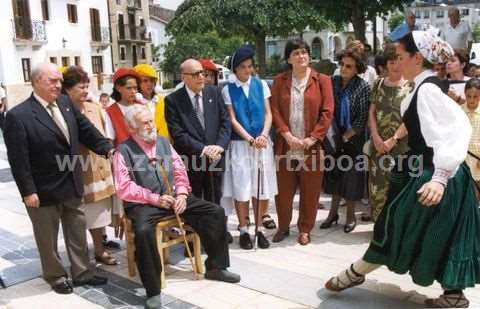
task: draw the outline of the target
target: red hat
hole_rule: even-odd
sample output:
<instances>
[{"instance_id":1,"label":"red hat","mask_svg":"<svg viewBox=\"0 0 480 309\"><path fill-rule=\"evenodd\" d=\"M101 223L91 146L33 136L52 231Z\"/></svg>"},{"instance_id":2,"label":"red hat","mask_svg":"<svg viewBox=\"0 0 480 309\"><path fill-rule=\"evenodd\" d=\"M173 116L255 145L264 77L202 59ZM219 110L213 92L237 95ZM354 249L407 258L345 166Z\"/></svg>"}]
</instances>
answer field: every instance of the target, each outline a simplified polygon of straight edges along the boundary
<instances>
[{"instance_id":1,"label":"red hat","mask_svg":"<svg viewBox=\"0 0 480 309\"><path fill-rule=\"evenodd\" d=\"M216 72L218 72L218 70L214 62L209 59L203 58L198 60L201 64L204 70L208 70Z\"/></svg>"},{"instance_id":2,"label":"red hat","mask_svg":"<svg viewBox=\"0 0 480 309\"><path fill-rule=\"evenodd\" d=\"M122 67L118 69L117 69L113 75L112 78L112 82L115 84L116 81L121 78L127 76L131 76L137 79L139 79L139 75L131 68L126 67Z\"/></svg>"}]
</instances>

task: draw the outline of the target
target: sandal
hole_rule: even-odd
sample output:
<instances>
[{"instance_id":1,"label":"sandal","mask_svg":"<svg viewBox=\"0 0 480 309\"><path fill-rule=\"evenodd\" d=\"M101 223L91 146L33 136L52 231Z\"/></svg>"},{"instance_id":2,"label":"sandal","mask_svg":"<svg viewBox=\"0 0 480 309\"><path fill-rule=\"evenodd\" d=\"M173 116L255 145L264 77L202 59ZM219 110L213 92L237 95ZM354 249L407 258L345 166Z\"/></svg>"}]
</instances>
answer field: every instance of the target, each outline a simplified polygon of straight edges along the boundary
<instances>
[{"instance_id":1,"label":"sandal","mask_svg":"<svg viewBox=\"0 0 480 309\"><path fill-rule=\"evenodd\" d=\"M100 256L95 256L95 260L100 263L107 265L113 266L114 265L118 265L119 263L116 258L112 256L105 252Z\"/></svg>"},{"instance_id":2,"label":"sandal","mask_svg":"<svg viewBox=\"0 0 480 309\"><path fill-rule=\"evenodd\" d=\"M463 293L459 293L461 294L448 294L446 295L444 294L434 299L427 299L425 302L425 307L432 308L468 308L469 306L469 302L468 300Z\"/></svg>"},{"instance_id":3,"label":"sandal","mask_svg":"<svg viewBox=\"0 0 480 309\"><path fill-rule=\"evenodd\" d=\"M267 229L275 229L277 228L275 222L271 217L269 214L267 214L262 216L262 225Z\"/></svg>"},{"instance_id":4,"label":"sandal","mask_svg":"<svg viewBox=\"0 0 480 309\"><path fill-rule=\"evenodd\" d=\"M311 240L310 235L309 233L300 233L297 240L299 244L304 246L310 243Z\"/></svg>"},{"instance_id":5,"label":"sandal","mask_svg":"<svg viewBox=\"0 0 480 309\"><path fill-rule=\"evenodd\" d=\"M350 268L346 270L345 269L346 278L347 276L349 282L348 283L342 282L338 276L333 277L325 284L325 288L331 291L338 292L339 292L352 287L363 284L365 281L365 276L358 273L353 269L353 264L351 264Z\"/></svg>"}]
</instances>

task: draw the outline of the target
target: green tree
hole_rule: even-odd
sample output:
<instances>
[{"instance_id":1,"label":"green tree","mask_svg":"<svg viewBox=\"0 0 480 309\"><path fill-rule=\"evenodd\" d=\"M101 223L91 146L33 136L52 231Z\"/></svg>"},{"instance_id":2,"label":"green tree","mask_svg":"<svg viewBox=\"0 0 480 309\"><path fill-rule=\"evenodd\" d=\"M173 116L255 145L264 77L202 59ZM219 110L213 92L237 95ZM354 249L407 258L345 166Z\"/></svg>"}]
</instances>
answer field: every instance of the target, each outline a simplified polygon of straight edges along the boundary
<instances>
[{"instance_id":1,"label":"green tree","mask_svg":"<svg viewBox=\"0 0 480 309\"><path fill-rule=\"evenodd\" d=\"M341 0L310 0L309 2L313 5L323 14L336 24L341 25L347 23L352 23L355 35L355 37L363 42L366 42L366 37L365 33L366 29L366 21L371 20L375 20L376 16L385 14L412 2L412 0Z\"/></svg>"},{"instance_id":2,"label":"green tree","mask_svg":"<svg viewBox=\"0 0 480 309\"><path fill-rule=\"evenodd\" d=\"M276 75L282 71L284 68L285 70L286 65L281 56L277 54L273 54L267 61L266 71L266 75L272 77Z\"/></svg>"},{"instance_id":3,"label":"green tree","mask_svg":"<svg viewBox=\"0 0 480 309\"><path fill-rule=\"evenodd\" d=\"M387 22L390 29L392 30L394 29L404 22L405 18L406 17L402 14L397 12L394 12L390 17Z\"/></svg>"},{"instance_id":4,"label":"green tree","mask_svg":"<svg viewBox=\"0 0 480 309\"><path fill-rule=\"evenodd\" d=\"M239 36L233 36L229 38L222 38L214 31L204 33L197 33L178 35L172 38L166 46L165 46L164 59L161 64L161 69L166 72L175 73L182 61L188 58L197 58L204 57L212 59L217 63L222 63L225 57L230 54L233 49L243 43L244 39Z\"/></svg>"},{"instance_id":5,"label":"green tree","mask_svg":"<svg viewBox=\"0 0 480 309\"><path fill-rule=\"evenodd\" d=\"M475 43L480 42L480 23L476 23L473 28L472 33L474 41Z\"/></svg>"},{"instance_id":6,"label":"green tree","mask_svg":"<svg viewBox=\"0 0 480 309\"><path fill-rule=\"evenodd\" d=\"M167 31L174 36L216 30L222 37L228 37L232 35L238 35L255 44L259 73L263 76L266 67L265 46L266 36L286 36L303 31L308 27L314 30L319 30L331 26L322 15L309 4L307 0L286 1L280 0L186 0L177 10L174 18L167 27Z\"/></svg>"}]
</instances>

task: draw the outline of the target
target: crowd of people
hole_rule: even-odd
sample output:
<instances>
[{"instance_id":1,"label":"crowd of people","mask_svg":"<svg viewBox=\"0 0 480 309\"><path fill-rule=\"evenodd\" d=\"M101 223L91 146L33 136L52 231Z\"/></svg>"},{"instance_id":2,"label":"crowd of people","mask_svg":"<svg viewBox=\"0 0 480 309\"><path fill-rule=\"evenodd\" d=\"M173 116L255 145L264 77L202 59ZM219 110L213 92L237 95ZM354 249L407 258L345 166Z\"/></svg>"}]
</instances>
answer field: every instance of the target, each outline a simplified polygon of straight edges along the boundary
<instances>
[{"instance_id":1,"label":"crowd of people","mask_svg":"<svg viewBox=\"0 0 480 309\"><path fill-rule=\"evenodd\" d=\"M72 293L72 287L57 251L58 226L61 221L70 260L73 285L102 285L107 279L96 275L89 266L86 229L92 236L96 261L113 266L118 262L105 248L118 245L105 239L105 227L118 225L122 216L131 219L135 233L136 264L147 295L146 308L160 308L160 258L156 249L155 224L164 218L177 213L198 233L207 256L205 278L233 283L240 282L240 276L229 271L228 244L235 241L227 228L229 216L235 213L238 219L239 245L242 249L270 248L264 229L277 229L271 241L278 243L290 236L295 194L299 192L298 244L309 245L315 225L321 192L332 196L328 217L317 227L326 229L339 222L339 207L346 205L345 233L353 232L357 224L356 207L362 199L368 198L370 206L363 219L375 221L373 239L365 255L346 270L328 281L325 288L337 292L365 282L365 275L382 265L397 273L409 273L418 285L430 285L436 279L446 292L437 299L427 300L430 307L464 307L469 305L462 291L479 282L480 228L477 197L480 182L480 68L470 65L467 49L454 48L431 32L406 28L396 43L388 43L375 58L375 67L370 66L365 46L357 40L337 55L339 69L330 77L311 68L310 46L300 38L288 41L283 54L287 69L276 76L271 87L255 73L255 51L248 45L234 50L229 62L232 74L223 89L218 83L216 65L209 59L187 59L181 65L182 85L165 97L156 92L157 72L148 64L120 68L113 74L113 93L100 95L98 104L88 99L89 76L80 66L70 66L61 72L54 64L40 64L32 72L32 96L6 113L4 136L12 172L30 217L41 259L44 278L57 293ZM268 212L271 203L276 207L278 227ZM65 159L75 163L66 168L60 166ZM250 219L250 203L253 210L253 224Z\"/></svg>"}]
</instances>

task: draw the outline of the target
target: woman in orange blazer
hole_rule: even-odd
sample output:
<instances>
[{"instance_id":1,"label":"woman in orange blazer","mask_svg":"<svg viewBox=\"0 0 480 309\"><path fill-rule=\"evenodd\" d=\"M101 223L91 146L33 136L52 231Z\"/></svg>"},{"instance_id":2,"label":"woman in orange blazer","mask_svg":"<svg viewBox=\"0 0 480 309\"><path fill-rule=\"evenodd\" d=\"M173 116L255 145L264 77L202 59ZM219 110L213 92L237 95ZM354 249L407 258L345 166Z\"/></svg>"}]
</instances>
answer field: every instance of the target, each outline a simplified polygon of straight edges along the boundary
<instances>
[{"instance_id":1,"label":"woman in orange blazer","mask_svg":"<svg viewBox=\"0 0 480 309\"><path fill-rule=\"evenodd\" d=\"M300 200L298 226L299 231L298 242L302 245L307 245L310 241L310 233L315 223L322 182L323 151L321 145L333 118L334 103L332 85L329 77L318 73L313 69L309 67L310 57L310 48L304 41L298 39L287 42L285 49L285 59L290 68L287 72L282 73L275 77L272 88L272 110L273 120L277 130L277 136L275 142L275 153L278 165L277 176L279 193L276 204L279 223L279 227L272 242L279 242L289 235L289 226L292 218L293 200L297 187L300 186Z\"/></svg>"}]
</instances>

